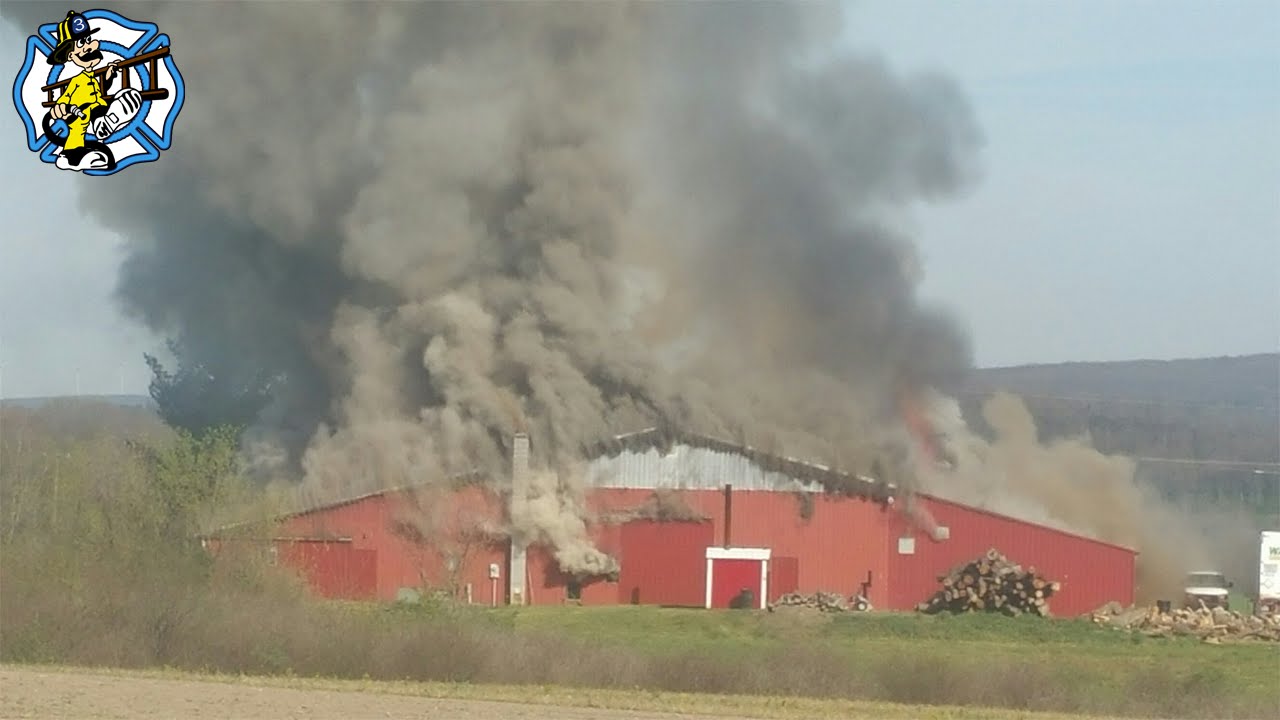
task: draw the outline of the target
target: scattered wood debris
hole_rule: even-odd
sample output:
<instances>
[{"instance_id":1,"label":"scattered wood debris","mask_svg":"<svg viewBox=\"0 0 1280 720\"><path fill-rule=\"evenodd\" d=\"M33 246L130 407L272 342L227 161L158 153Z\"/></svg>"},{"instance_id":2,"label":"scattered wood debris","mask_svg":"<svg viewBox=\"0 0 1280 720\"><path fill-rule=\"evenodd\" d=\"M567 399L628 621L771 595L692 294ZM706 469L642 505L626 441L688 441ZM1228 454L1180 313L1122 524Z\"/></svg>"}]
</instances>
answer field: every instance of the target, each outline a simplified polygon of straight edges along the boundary
<instances>
[{"instance_id":1,"label":"scattered wood debris","mask_svg":"<svg viewBox=\"0 0 1280 720\"><path fill-rule=\"evenodd\" d=\"M1149 637L1166 637L1191 636L1211 644L1247 641L1280 642L1280 616L1267 616L1247 615L1221 608L1208 608L1202 601L1198 608L1171 608L1163 613L1159 606L1122 608L1118 603L1111 603L1091 613L1091 619L1095 623L1126 631L1140 633Z\"/></svg>"},{"instance_id":2,"label":"scattered wood debris","mask_svg":"<svg viewBox=\"0 0 1280 720\"><path fill-rule=\"evenodd\" d=\"M974 612L999 612L1009 616L1029 614L1047 618L1050 613L1048 599L1060 590L1061 584L1038 576L1034 567L1025 570L994 549L990 549L982 557L953 569L949 574L937 578L944 588L917 607L918 611L929 614L945 612L957 613Z\"/></svg>"},{"instance_id":3,"label":"scattered wood debris","mask_svg":"<svg viewBox=\"0 0 1280 720\"><path fill-rule=\"evenodd\" d=\"M799 593L786 593L768 608L771 612L778 607L802 607L814 609L824 612L838 612L853 611L866 612L872 609L871 603L862 595L854 596L848 599L837 593L819 591L811 595Z\"/></svg>"}]
</instances>

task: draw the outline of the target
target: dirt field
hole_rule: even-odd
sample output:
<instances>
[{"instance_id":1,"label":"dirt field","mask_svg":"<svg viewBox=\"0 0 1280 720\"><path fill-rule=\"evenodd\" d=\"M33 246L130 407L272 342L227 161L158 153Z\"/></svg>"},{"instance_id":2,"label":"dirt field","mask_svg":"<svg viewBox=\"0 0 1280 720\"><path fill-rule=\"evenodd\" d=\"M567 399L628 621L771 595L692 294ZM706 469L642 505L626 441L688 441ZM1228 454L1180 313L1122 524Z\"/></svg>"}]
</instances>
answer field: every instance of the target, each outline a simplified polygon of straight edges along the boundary
<instances>
[{"instance_id":1,"label":"dirt field","mask_svg":"<svg viewBox=\"0 0 1280 720\"><path fill-rule=\"evenodd\" d=\"M8 668L0 670L0 716L5 720L30 719L50 720L55 719L170 720L174 718L233 718L246 720L396 718L507 720L680 720L707 716L644 713L588 708L466 700L435 699L382 693L298 689L191 680L148 678Z\"/></svg>"},{"instance_id":2,"label":"dirt field","mask_svg":"<svg viewBox=\"0 0 1280 720\"><path fill-rule=\"evenodd\" d=\"M1120 720L1116 718L973 707L937 706L798 698L684 694L647 691L602 691L550 686L515 686L311 679L307 678L197 675L157 670L91 670L62 666L0 665L0 720L60 719L151 720L160 718L257 720L294 719L302 720L416 718L435 720L450 718L488 720L749 720L816 720L835 717L844 720Z\"/></svg>"}]
</instances>

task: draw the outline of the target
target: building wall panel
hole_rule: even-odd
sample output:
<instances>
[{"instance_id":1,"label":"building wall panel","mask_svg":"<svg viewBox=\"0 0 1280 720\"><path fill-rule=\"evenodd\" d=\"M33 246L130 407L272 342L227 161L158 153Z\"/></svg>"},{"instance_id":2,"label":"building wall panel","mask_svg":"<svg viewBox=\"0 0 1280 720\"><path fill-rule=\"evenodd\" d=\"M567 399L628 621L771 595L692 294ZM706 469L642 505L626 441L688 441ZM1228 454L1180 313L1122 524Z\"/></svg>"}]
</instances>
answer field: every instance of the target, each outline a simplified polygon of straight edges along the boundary
<instances>
[{"instance_id":1,"label":"building wall panel","mask_svg":"<svg viewBox=\"0 0 1280 720\"><path fill-rule=\"evenodd\" d=\"M671 489L689 505L712 520L717 544L723 542L724 518L723 484L734 485L730 530L732 545L770 547L775 555L799 558L798 591L826 590L848 595L864 592L875 607L909 609L937 589L937 575L995 546L1010 556L1029 555L1024 565L1036 565L1065 584L1050 606L1059 614L1083 612L1114 599L1126 604L1133 600L1135 555L1129 550L933 498L921 500L943 525L953 525L950 539L937 543L917 533L914 555L898 555L898 538L907 524L899 512L866 499L833 497L807 491L811 486L760 469L743 455L678 445L665 452L629 450L597 460L591 464L590 483L598 489L595 507L625 508L641 505L653 489Z\"/></svg>"},{"instance_id":2,"label":"building wall panel","mask_svg":"<svg viewBox=\"0 0 1280 720\"><path fill-rule=\"evenodd\" d=\"M378 551L365 560L376 563L376 598L393 601L401 588L445 590L465 599L466 585L471 584L473 601L483 602L489 587L488 568L492 561L505 568L506 544L477 539L460 530L500 526L503 511L499 496L478 488L467 488L456 492L438 493L391 492L288 518L284 521L280 534L287 537L326 538L349 538L354 549ZM414 537L408 527L414 527L436 539L430 542Z\"/></svg>"},{"instance_id":3,"label":"building wall panel","mask_svg":"<svg viewBox=\"0 0 1280 720\"><path fill-rule=\"evenodd\" d=\"M775 555L800 558L798 570L798 591L811 593L820 590L850 595L863 591L863 585L870 576L870 585L866 590L871 601L879 606L887 601L887 511L876 503L862 498L841 498L807 493L744 491L735 488L732 495L730 542L736 547L769 547ZM723 544L725 510L723 490L687 490L674 493L681 502L710 520L714 529L714 544ZM641 506L652 495L652 490L621 488L597 489L589 498L588 506L595 512L616 512Z\"/></svg>"},{"instance_id":4,"label":"building wall panel","mask_svg":"<svg viewBox=\"0 0 1280 720\"><path fill-rule=\"evenodd\" d=\"M799 587L799 560L795 557L774 556L770 559L770 563L768 579L769 597L772 602L783 595L797 591Z\"/></svg>"},{"instance_id":5,"label":"building wall panel","mask_svg":"<svg viewBox=\"0 0 1280 720\"><path fill-rule=\"evenodd\" d=\"M278 562L300 572L314 591L321 597L364 600L375 599L377 590L376 561L376 551L368 549L355 549L350 542L328 541L280 541L275 544Z\"/></svg>"},{"instance_id":6,"label":"building wall panel","mask_svg":"<svg viewBox=\"0 0 1280 720\"><path fill-rule=\"evenodd\" d=\"M992 547L1064 584L1061 593L1050 602L1055 614L1074 615L1113 600L1128 604L1134 599L1134 552L927 496L920 501L940 524L949 527L950 538L937 543L908 525L898 510L867 498L826 496L813 485L765 470L741 454L679 444L668 450L628 450L590 463L587 524L590 541L622 562L620 583L597 579L581 587L582 604L628 603L638 593L640 603L686 603L695 584L705 593L705 547L723 544L726 522L723 485L733 485L729 542L734 546L769 548L776 560L768 601L790 590L810 593L820 590L849 595L863 593L880 609L910 609L939 588L936 576ZM332 568L298 549L286 561L321 573L325 592L367 593L367 583L373 582L375 598L392 601L400 588L443 588L463 596L469 583L473 602L489 604L489 563L500 565L499 602L506 602L506 579L509 575L509 545L500 535L470 532L501 529L505 514L500 494L472 487L431 493L398 491L363 498L284 520L280 535L348 545L345 560L323 555ZM565 603L569 578L560 572L550 550L532 547L528 553L529 603ZM635 510L651 499L655 489L667 489L706 523L602 522L607 514ZM905 534L914 538L914 553L900 555L898 539ZM414 538L413 527L427 534Z\"/></svg>"},{"instance_id":7,"label":"building wall panel","mask_svg":"<svg viewBox=\"0 0 1280 720\"><path fill-rule=\"evenodd\" d=\"M911 609L941 588L938 577L958 565L971 561L993 547L1012 561L1062 583L1061 591L1049 601L1051 612L1059 616L1073 616L1089 612L1112 600L1128 605L1134 601L1135 553L1131 550L927 496L920 501L937 523L948 528L949 538L938 542L910 527L901 515L895 516L891 531L893 537L889 575L891 590L887 607L893 609ZM901 536L914 539L913 554L899 554L898 540Z\"/></svg>"},{"instance_id":8,"label":"building wall panel","mask_svg":"<svg viewBox=\"0 0 1280 720\"><path fill-rule=\"evenodd\" d=\"M714 528L710 522L676 522L634 521L621 526L621 566L618 602L623 603L700 607L704 605L705 581L705 549L713 543Z\"/></svg>"}]
</instances>

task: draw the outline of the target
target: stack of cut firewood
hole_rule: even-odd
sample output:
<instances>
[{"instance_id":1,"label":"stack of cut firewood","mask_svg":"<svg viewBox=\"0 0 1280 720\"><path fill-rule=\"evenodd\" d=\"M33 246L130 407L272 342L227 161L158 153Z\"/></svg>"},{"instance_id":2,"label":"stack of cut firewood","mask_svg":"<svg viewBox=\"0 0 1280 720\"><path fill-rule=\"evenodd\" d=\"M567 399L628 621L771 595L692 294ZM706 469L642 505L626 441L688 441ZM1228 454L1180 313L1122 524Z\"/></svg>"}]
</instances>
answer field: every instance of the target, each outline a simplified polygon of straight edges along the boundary
<instances>
[{"instance_id":1,"label":"stack of cut firewood","mask_svg":"<svg viewBox=\"0 0 1280 720\"><path fill-rule=\"evenodd\" d=\"M776 607L801 607L815 609L825 612L840 612L852 610L859 611L867 611L872 608L868 600L860 595L848 599L837 593L819 591L811 595L799 593L788 593L783 595L771 606L770 610Z\"/></svg>"},{"instance_id":2,"label":"stack of cut firewood","mask_svg":"<svg viewBox=\"0 0 1280 720\"><path fill-rule=\"evenodd\" d=\"M1090 614L1094 623L1153 637L1191 636L1209 643L1218 643L1234 641L1263 641L1280 642L1280 616L1266 616L1246 615L1221 608L1208 608L1201 603L1196 608L1171 608L1162 613L1160 606L1124 608L1115 603L1111 603Z\"/></svg>"},{"instance_id":3,"label":"stack of cut firewood","mask_svg":"<svg viewBox=\"0 0 1280 720\"><path fill-rule=\"evenodd\" d=\"M943 588L917 607L920 612L931 614L946 612L956 613L975 612L998 612L1011 616L1029 614L1044 617L1049 615L1049 599L1060 590L1061 584L1047 579L1037 574L1034 568L1023 569L995 549L991 549L981 557L954 569L949 573L938 578Z\"/></svg>"}]
</instances>

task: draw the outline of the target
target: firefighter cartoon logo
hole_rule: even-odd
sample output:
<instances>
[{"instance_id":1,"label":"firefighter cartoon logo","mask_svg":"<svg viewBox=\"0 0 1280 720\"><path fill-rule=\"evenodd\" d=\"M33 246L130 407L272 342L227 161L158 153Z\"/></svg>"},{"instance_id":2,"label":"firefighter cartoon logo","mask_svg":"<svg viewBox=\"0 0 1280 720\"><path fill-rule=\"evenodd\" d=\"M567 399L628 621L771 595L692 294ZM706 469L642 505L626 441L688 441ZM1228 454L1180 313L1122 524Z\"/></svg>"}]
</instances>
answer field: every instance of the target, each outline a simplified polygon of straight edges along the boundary
<instances>
[{"instance_id":1,"label":"firefighter cartoon logo","mask_svg":"<svg viewBox=\"0 0 1280 720\"><path fill-rule=\"evenodd\" d=\"M61 170L92 176L108 176L135 164L155 161L171 146L175 124L184 100L184 84L173 57L168 37L154 24L132 20L110 11L100 9L81 12L72 10L42 26L27 39L25 59L13 87L13 102L25 126L28 149L42 161Z\"/></svg>"}]
</instances>

